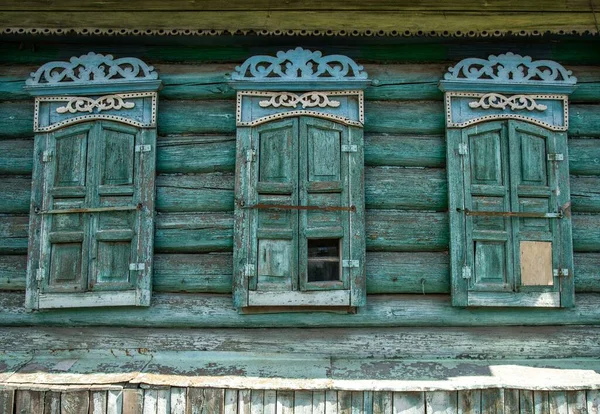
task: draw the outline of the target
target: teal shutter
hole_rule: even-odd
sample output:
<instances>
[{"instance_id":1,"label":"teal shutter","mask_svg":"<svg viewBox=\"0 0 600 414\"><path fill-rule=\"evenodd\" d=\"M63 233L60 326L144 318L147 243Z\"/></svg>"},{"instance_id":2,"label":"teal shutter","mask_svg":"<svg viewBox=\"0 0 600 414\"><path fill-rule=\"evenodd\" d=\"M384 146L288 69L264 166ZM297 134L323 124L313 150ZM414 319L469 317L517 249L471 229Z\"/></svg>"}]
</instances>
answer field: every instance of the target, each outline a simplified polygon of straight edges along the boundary
<instances>
[{"instance_id":1,"label":"teal shutter","mask_svg":"<svg viewBox=\"0 0 600 414\"><path fill-rule=\"evenodd\" d=\"M32 198L32 214L29 273L28 305L33 308L126 305L148 306L150 300L153 236L155 141L155 132L108 121L95 121L68 127L36 137L37 165L34 172L34 190Z\"/></svg>"},{"instance_id":2,"label":"teal shutter","mask_svg":"<svg viewBox=\"0 0 600 414\"><path fill-rule=\"evenodd\" d=\"M453 282L453 304L461 306L571 306L573 302L572 277L561 276L572 272L572 248L570 240L570 219L566 214L559 218L569 199L568 168L566 157L566 135L523 122L510 120L484 123L458 131L448 131L448 159L450 198L451 246Z\"/></svg>"},{"instance_id":3,"label":"teal shutter","mask_svg":"<svg viewBox=\"0 0 600 414\"><path fill-rule=\"evenodd\" d=\"M237 306L359 306L365 303L364 287L356 287L355 283L364 283L364 255L362 130L319 118L301 117L269 122L256 127L238 129L234 265L234 301Z\"/></svg>"}]
</instances>

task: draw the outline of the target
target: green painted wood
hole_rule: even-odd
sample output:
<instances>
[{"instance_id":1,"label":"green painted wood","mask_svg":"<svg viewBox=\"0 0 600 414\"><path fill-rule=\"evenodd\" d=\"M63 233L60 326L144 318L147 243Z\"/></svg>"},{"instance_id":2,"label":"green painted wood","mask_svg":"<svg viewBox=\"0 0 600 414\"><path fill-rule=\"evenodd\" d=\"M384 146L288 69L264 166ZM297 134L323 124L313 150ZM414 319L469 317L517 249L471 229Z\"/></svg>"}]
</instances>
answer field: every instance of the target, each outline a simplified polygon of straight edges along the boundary
<instances>
[{"instance_id":1,"label":"green painted wood","mask_svg":"<svg viewBox=\"0 0 600 414\"><path fill-rule=\"evenodd\" d=\"M202 173L220 171L218 172L234 171L235 167L235 136L224 135L226 136L187 136L159 137L157 144L157 171L164 174L181 173Z\"/></svg>"},{"instance_id":2,"label":"green painted wood","mask_svg":"<svg viewBox=\"0 0 600 414\"><path fill-rule=\"evenodd\" d=\"M458 402L457 404L458 408L457 410L458 414L481 414L485 412L482 409L482 390L462 390L458 392Z\"/></svg>"},{"instance_id":3,"label":"green painted wood","mask_svg":"<svg viewBox=\"0 0 600 414\"><path fill-rule=\"evenodd\" d=\"M375 209L395 209L404 210L408 209L442 211L447 209L448 190L446 172L441 169L422 169L395 167L371 167L365 169L365 201L368 208Z\"/></svg>"},{"instance_id":4,"label":"green painted wood","mask_svg":"<svg viewBox=\"0 0 600 414\"><path fill-rule=\"evenodd\" d=\"M535 409L534 402L534 392L529 390L520 390L519 395L519 409L520 407L519 414L535 414L534 407Z\"/></svg>"},{"instance_id":5,"label":"green painted wood","mask_svg":"<svg viewBox=\"0 0 600 414\"><path fill-rule=\"evenodd\" d=\"M548 395L549 401L548 405L549 409L548 413L557 414L568 414L567 391L549 391Z\"/></svg>"},{"instance_id":6,"label":"green painted wood","mask_svg":"<svg viewBox=\"0 0 600 414\"><path fill-rule=\"evenodd\" d=\"M587 408L586 393L585 391L576 391L570 390L572 391L567 391L567 395L568 413L571 414L577 414L586 413Z\"/></svg>"},{"instance_id":7,"label":"green painted wood","mask_svg":"<svg viewBox=\"0 0 600 414\"><path fill-rule=\"evenodd\" d=\"M590 228L597 228L600 223L600 215L572 215L573 234L573 252L595 252L599 251L598 247L599 237L597 236L597 232L590 231Z\"/></svg>"},{"instance_id":8,"label":"green painted wood","mask_svg":"<svg viewBox=\"0 0 600 414\"><path fill-rule=\"evenodd\" d=\"M587 412L590 414L595 414L600 413L600 391L598 390L589 390L586 392L587 406Z\"/></svg>"},{"instance_id":9,"label":"green painted wood","mask_svg":"<svg viewBox=\"0 0 600 414\"><path fill-rule=\"evenodd\" d=\"M27 215L14 215L0 214L0 252L3 254L27 254L27 249L28 237L27 239L29 219Z\"/></svg>"},{"instance_id":10,"label":"green painted wood","mask_svg":"<svg viewBox=\"0 0 600 414\"><path fill-rule=\"evenodd\" d=\"M44 391L18 390L16 392L14 412L16 414L44 414Z\"/></svg>"},{"instance_id":11,"label":"green painted wood","mask_svg":"<svg viewBox=\"0 0 600 414\"><path fill-rule=\"evenodd\" d=\"M457 391L430 391L425 394L425 408L427 413L438 414L454 414L458 412L457 401Z\"/></svg>"},{"instance_id":12,"label":"green painted wood","mask_svg":"<svg viewBox=\"0 0 600 414\"><path fill-rule=\"evenodd\" d=\"M44 414L61 414L61 392L46 391L44 397Z\"/></svg>"},{"instance_id":13,"label":"green painted wood","mask_svg":"<svg viewBox=\"0 0 600 414\"><path fill-rule=\"evenodd\" d=\"M576 139L570 138L568 143L570 174L593 175L600 175L600 144L598 139Z\"/></svg>"},{"instance_id":14,"label":"green painted wood","mask_svg":"<svg viewBox=\"0 0 600 414\"><path fill-rule=\"evenodd\" d=\"M277 390L277 397L276 410L277 414L281 413L282 414L294 414L294 391L282 390Z\"/></svg>"},{"instance_id":15,"label":"green painted wood","mask_svg":"<svg viewBox=\"0 0 600 414\"><path fill-rule=\"evenodd\" d=\"M393 410L393 393L388 391L379 391L373 393L373 414L392 414Z\"/></svg>"},{"instance_id":16,"label":"green painted wood","mask_svg":"<svg viewBox=\"0 0 600 414\"><path fill-rule=\"evenodd\" d=\"M94 391L90 393L89 406L89 414L102 414L106 413L108 408L107 403L107 391Z\"/></svg>"},{"instance_id":17,"label":"green painted wood","mask_svg":"<svg viewBox=\"0 0 600 414\"><path fill-rule=\"evenodd\" d=\"M393 392L393 414L423 414L431 412L436 412L434 407L426 400L427 397L435 399L434 406L437 401L437 396L429 393L417 392Z\"/></svg>"},{"instance_id":18,"label":"green painted wood","mask_svg":"<svg viewBox=\"0 0 600 414\"><path fill-rule=\"evenodd\" d=\"M159 292L196 292L219 293L230 293L232 289L233 259L231 253L214 253L210 254L154 254L154 267L153 290ZM0 255L0 264L2 260Z\"/></svg>"},{"instance_id":19,"label":"green painted wood","mask_svg":"<svg viewBox=\"0 0 600 414\"><path fill-rule=\"evenodd\" d=\"M156 215L155 243L155 253L195 253L210 252L231 251L233 247L233 218L231 213L172 213Z\"/></svg>"},{"instance_id":20,"label":"green painted wood","mask_svg":"<svg viewBox=\"0 0 600 414\"><path fill-rule=\"evenodd\" d=\"M518 389L504 389L504 413L519 413L520 405L520 397Z\"/></svg>"},{"instance_id":21,"label":"green painted wood","mask_svg":"<svg viewBox=\"0 0 600 414\"><path fill-rule=\"evenodd\" d=\"M156 209L160 212L185 212L200 211L207 212L232 211L234 206L234 174L221 172L192 175L161 175L156 178Z\"/></svg>"},{"instance_id":22,"label":"green painted wood","mask_svg":"<svg viewBox=\"0 0 600 414\"><path fill-rule=\"evenodd\" d=\"M237 413L238 395L238 389L225 389L225 393L224 414L233 414Z\"/></svg>"},{"instance_id":23,"label":"green painted wood","mask_svg":"<svg viewBox=\"0 0 600 414\"><path fill-rule=\"evenodd\" d=\"M326 391L312 391L312 409L311 414L326 414Z\"/></svg>"},{"instance_id":24,"label":"green painted wood","mask_svg":"<svg viewBox=\"0 0 600 414\"><path fill-rule=\"evenodd\" d=\"M61 393L61 400L60 404L61 410L61 414L88 414L89 404L89 391L67 391Z\"/></svg>"},{"instance_id":25,"label":"green painted wood","mask_svg":"<svg viewBox=\"0 0 600 414\"><path fill-rule=\"evenodd\" d=\"M6 140L0 139L0 174L19 174L30 175L33 167L33 140L29 139L14 139Z\"/></svg>"},{"instance_id":26,"label":"green painted wood","mask_svg":"<svg viewBox=\"0 0 600 414\"><path fill-rule=\"evenodd\" d=\"M161 107L158 116L158 133L161 135L184 134L230 134L235 133L235 101L230 100L226 101L193 101L193 105L191 101L167 101L161 102ZM0 105L0 111L3 109Z\"/></svg>"},{"instance_id":27,"label":"green painted wood","mask_svg":"<svg viewBox=\"0 0 600 414\"><path fill-rule=\"evenodd\" d=\"M0 255L0 290L25 290L25 280L27 261L27 255Z\"/></svg>"},{"instance_id":28,"label":"green painted wood","mask_svg":"<svg viewBox=\"0 0 600 414\"><path fill-rule=\"evenodd\" d=\"M15 394L15 390L0 390L0 412L13 413L14 408Z\"/></svg>"},{"instance_id":29,"label":"green painted wood","mask_svg":"<svg viewBox=\"0 0 600 414\"><path fill-rule=\"evenodd\" d=\"M294 394L294 403L293 401L294 406L293 410L294 414L312 414L312 410L313 406L312 404L313 400L313 391L295 391Z\"/></svg>"},{"instance_id":30,"label":"green painted wood","mask_svg":"<svg viewBox=\"0 0 600 414\"><path fill-rule=\"evenodd\" d=\"M446 161L446 156L445 152L446 148L445 139L440 136L396 135L387 135L365 134L365 165L371 166L425 167L440 168L445 167Z\"/></svg>"},{"instance_id":31,"label":"green painted wood","mask_svg":"<svg viewBox=\"0 0 600 414\"><path fill-rule=\"evenodd\" d=\"M539 391L535 390L534 393L534 413L547 414L551 413L550 412L549 399L549 395L548 391Z\"/></svg>"},{"instance_id":32,"label":"green painted wood","mask_svg":"<svg viewBox=\"0 0 600 414\"><path fill-rule=\"evenodd\" d=\"M572 211L576 212L593 213L600 213L600 181L597 176L588 177L578 176L571 176L570 183L572 207Z\"/></svg>"},{"instance_id":33,"label":"green painted wood","mask_svg":"<svg viewBox=\"0 0 600 414\"><path fill-rule=\"evenodd\" d=\"M498 414L503 414L505 411L505 389L485 389L481 391L481 413Z\"/></svg>"}]
</instances>

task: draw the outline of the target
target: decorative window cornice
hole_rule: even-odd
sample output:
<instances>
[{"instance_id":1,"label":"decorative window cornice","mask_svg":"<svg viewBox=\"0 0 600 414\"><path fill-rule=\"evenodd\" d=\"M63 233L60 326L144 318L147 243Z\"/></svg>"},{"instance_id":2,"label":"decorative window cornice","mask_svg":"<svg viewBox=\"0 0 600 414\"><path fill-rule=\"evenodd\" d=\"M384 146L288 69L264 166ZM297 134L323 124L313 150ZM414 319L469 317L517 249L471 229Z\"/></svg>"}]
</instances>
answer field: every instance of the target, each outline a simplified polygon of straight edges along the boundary
<instances>
[{"instance_id":1,"label":"decorative window cornice","mask_svg":"<svg viewBox=\"0 0 600 414\"><path fill-rule=\"evenodd\" d=\"M128 92L157 90L160 86L157 73L152 66L148 65L140 59L133 57L115 58L111 55L106 55L90 52L84 55L71 57L68 61L55 61L46 63L30 74L30 78L26 80L25 88L35 95L52 95L121 92Z\"/></svg>"},{"instance_id":2,"label":"decorative window cornice","mask_svg":"<svg viewBox=\"0 0 600 414\"><path fill-rule=\"evenodd\" d=\"M354 89L366 87L369 83L368 77L363 67L347 56L339 55L324 55L319 51L312 51L298 47L287 51L278 51L275 56L259 55L248 58L245 62L235 68L235 72L231 75L232 87L239 89L272 90L278 89L283 90L313 90Z\"/></svg>"},{"instance_id":3,"label":"decorative window cornice","mask_svg":"<svg viewBox=\"0 0 600 414\"><path fill-rule=\"evenodd\" d=\"M577 81L576 77L572 76L572 72L557 62L549 60L533 60L528 56L523 56L509 52L501 55L490 55L488 59L474 58L464 59L454 66L449 68L440 84L440 88L445 91L464 91L491 92L495 91L513 93L525 92L536 93L571 93L574 89Z\"/></svg>"}]
</instances>

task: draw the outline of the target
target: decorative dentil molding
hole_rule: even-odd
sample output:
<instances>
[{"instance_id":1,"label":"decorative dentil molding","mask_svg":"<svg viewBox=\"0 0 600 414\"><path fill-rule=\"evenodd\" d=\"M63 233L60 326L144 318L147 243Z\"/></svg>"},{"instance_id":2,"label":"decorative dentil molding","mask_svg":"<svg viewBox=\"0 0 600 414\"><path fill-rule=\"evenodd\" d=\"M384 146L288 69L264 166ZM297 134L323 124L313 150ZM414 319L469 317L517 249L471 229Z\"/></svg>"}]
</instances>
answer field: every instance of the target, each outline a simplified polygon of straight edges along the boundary
<instances>
[{"instance_id":1,"label":"decorative dentil molding","mask_svg":"<svg viewBox=\"0 0 600 414\"><path fill-rule=\"evenodd\" d=\"M512 110L543 111L547 110L547 106L542 104L537 103L535 97L531 95L517 95L507 96L497 93L489 93L482 96L476 101L469 103L469 107L475 109L479 108L484 109L488 109L492 108L505 110L507 106Z\"/></svg>"},{"instance_id":2,"label":"decorative dentil molding","mask_svg":"<svg viewBox=\"0 0 600 414\"><path fill-rule=\"evenodd\" d=\"M575 85L577 81L576 77L572 76L572 71L568 70L558 63L550 60L541 60L533 61L531 57L508 52L497 56L491 54L488 59L472 58L464 59L448 70L443 79L449 81L484 81L502 83L527 83L531 84L548 83L561 83L567 85Z\"/></svg>"},{"instance_id":3,"label":"decorative dentil molding","mask_svg":"<svg viewBox=\"0 0 600 414\"><path fill-rule=\"evenodd\" d=\"M302 94L301 95L289 92L273 92L268 100L259 101L259 106L264 108L271 107L277 108L280 107L287 107L296 108L300 104L304 108L309 108L318 107L322 108L329 107L336 108L340 106L340 102L329 98L328 94L322 92L315 91Z\"/></svg>"},{"instance_id":4,"label":"decorative dentil molding","mask_svg":"<svg viewBox=\"0 0 600 414\"><path fill-rule=\"evenodd\" d=\"M43 65L36 71L31 73L30 77L26 82L26 86L40 86L70 84L83 84L87 85L101 83L147 80L158 80L158 75L154 68L137 58L130 57L114 59L112 55L104 55L91 52L78 57L72 57L68 62L62 61L49 62Z\"/></svg>"},{"instance_id":5,"label":"decorative dentil molding","mask_svg":"<svg viewBox=\"0 0 600 414\"><path fill-rule=\"evenodd\" d=\"M69 113L73 114L79 112L86 112L91 113L95 110L98 112L109 110L131 109L135 107L135 102L128 102L124 100L124 95L116 94L108 95L102 96L96 99L87 97L71 97L65 106L56 108L56 112L60 114Z\"/></svg>"},{"instance_id":6,"label":"decorative dentil molding","mask_svg":"<svg viewBox=\"0 0 600 414\"><path fill-rule=\"evenodd\" d=\"M363 66L357 64L354 60L342 55L331 55L323 56L320 51L312 51L297 47L286 52L282 51L277 52L276 56L259 55L248 58L242 65L236 67L231 77L235 81L249 80L254 81L274 81L289 80L316 81L367 80L367 73L363 71Z\"/></svg>"}]
</instances>

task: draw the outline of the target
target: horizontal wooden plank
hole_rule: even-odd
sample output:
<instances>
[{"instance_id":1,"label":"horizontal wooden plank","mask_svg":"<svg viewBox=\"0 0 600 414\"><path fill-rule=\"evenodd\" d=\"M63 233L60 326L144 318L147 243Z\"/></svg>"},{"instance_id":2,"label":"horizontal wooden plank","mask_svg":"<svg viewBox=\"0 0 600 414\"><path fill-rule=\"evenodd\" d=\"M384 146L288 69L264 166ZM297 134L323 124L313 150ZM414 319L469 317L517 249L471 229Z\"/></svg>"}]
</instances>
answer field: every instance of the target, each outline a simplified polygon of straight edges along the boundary
<instances>
[{"instance_id":1,"label":"horizontal wooden plank","mask_svg":"<svg viewBox=\"0 0 600 414\"><path fill-rule=\"evenodd\" d=\"M157 292L194 292L217 293L231 293L232 287L233 258L231 253L214 253L212 254L155 254L154 259L153 290Z\"/></svg>"},{"instance_id":2,"label":"horizontal wooden plank","mask_svg":"<svg viewBox=\"0 0 600 414\"><path fill-rule=\"evenodd\" d=\"M0 178L0 213L21 213L25 214L29 212L31 189L31 177L21 177L5 176Z\"/></svg>"},{"instance_id":3,"label":"horizontal wooden plank","mask_svg":"<svg viewBox=\"0 0 600 414\"><path fill-rule=\"evenodd\" d=\"M30 175L33 167L33 139L4 140L0 139L0 175L4 174L25 175Z\"/></svg>"},{"instance_id":4,"label":"horizontal wooden plank","mask_svg":"<svg viewBox=\"0 0 600 414\"><path fill-rule=\"evenodd\" d=\"M575 139L571 138L568 142L569 158L569 166L571 174L591 175L600 175L600 139Z\"/></svg>"},{"instance_id":5,"label":"horizontal wooden plank","mask_svg":"<svg viewBox=\"0 0 600 414\"><path fill-rule=\"evenodd\" d=\"M364 159L365 165L370 166L391 166L444 168L446 164L446 145L444 136L392 135L365 134Z\"/></svg>"},{"instance_id":6,"label":"horizontal wooden plank","mask_svg":"<svg viewBox=\"0 0 600 414\"><path fill-rule=\"evenodd\" d=\"M25 290L25 282L27 262L27 255L0 255L0 290Z\"/></svg>"},{"instance_id":7,"label":"horizontal wooden plank","mask_svg":"<svg viewBox=\"0 0 600 414\"><path fill-rule=\"evenodd\" d=\"M446 171L441 169L431 169L392 167L367 167L365 171L365 202L367 208L376 209L424 210L441 211L447 210L447 204L448 196Z\"/></svg>"},{"instance_id":8,"label":"horizontal wooden plank","mask_svg":"<svg viewBox=\"0 0 600 414\"><path fill-rule=\"evenodd\" d=\"M368 210L366 216L366 239L367 251L444 251L448 249L448 222L446 213L434 212L379 210ZM194 253L228 251L232 250L233 215L229 213L166 213L157 215L155 233L155 253ZM28 216L1 214L0 219L0 254L24 254L27 250L27 236ZM574 214L573 219L574 252L600 252L600 215Z\"/></svg>"},{"instance_id":9,"label":"horizontal wooden plank","mask_svg":"<svg viewBox=\"0 0 600 414\"><path fill-rule=\"evenodd\" d=\"M339 327L348 326L357 327L432 326L513 326L526 325L600 325L600 295L591 293L576 295L576 307L563 309L530 309L526 312L518 308L458 308L451 305L450 297L446 295L375 295L368 298L367 305L356 314L320 312L303 313L239 314L233 304L231 294L176 294L158 293L153 295L150 308L129 308L61 309L39 312L27 312L24 307L24 295L20 292L0 292L0 311L4 326L96 326L146 327L153 328L163 327L174 328L202 327L227 328L308 327Z\"/></svg>"},{"instance_id":10,"label":"horizontal wooden plank","mask_svg":"<svg viewBox=\"0 0 600 414\"><path fill-rule=\"evenodd\" d=\"M156 207L157 211L170 212L203 211L207 212L226 211L232 211L234 207L234 173L206 173L208 174L188 175L181 175L157 176L157 194Z\"/></svg>"},{"instance_id":11,"label":"horizontal wooden plank","mask_svg":"<svg viewBox=\"0 0 600 414\"><path fill-rule=\"evenodd\" d=\"M432 253L422 252L401 253L395 252L368 252L366 261L367 283L367 290L369 294L417 293L421 294L450 293L450 282L448 256L446 252L436 252ZM224 293L230 293L232 284L232 253L213 253L209 254L154 254L153 290L157 292ZM600 253L574 253L574 265L575 289L577 293L600 292ZM26 255L0 255L0 290L25 290Z\"/></svg>"},{"instance_id":12,"label":"horizontal wooden plank","mask_svg":"<svg viewBox=\"0 0 600 414\"><path fill-rule=\"evenodd\" d=\"M588 31L593 34L598 32L595 22L594 13L589 10L581 12L562 12L546 13L539 10L524 12L492 12L484 10L464 12L460 11L388 11L384 13L377 11L336 10L312 11L279 10L241 11L221 11L205 10L171 11L167 14L158 10L149 11L137 9L135 13L125 11L108 13L99 10L83 11L56 11L52 13L52 19L48 19L47 14L24 11L4 11L0 16L0 27L21 28L109 28L116 29L125 28L141 30L176 29L251 30L263 31L314 30L324 33L335 33L335 31L381 33L389 32L400 33L434 32L455 33L509 31L534 31L543 33L547 31Z\"/></svg>"},{"instance_id":13,"label":"horizontal wooden plank","mask_svg":"<svg viewBox=\"0 0 600 414\"><path fill-rule=\"evenodd\" d=\"M498 11L589 11L594 3L586 0L526 0L522 1L512 0L497 0L492 3L482 0L456 0L441 3L434 0L421 0L417 2L405 0L397 1L392 0L367 2L356 0L338 0L330 1L325 4L317 0L302 1L296 0L290 1L280 4L274 4L266 0L254 0L250 2L237 0L225 3L214 0L204 0L200 3L183 0L172 0L168 2L153 0L134 1L125 3L115 0L105 0L99 3L90 4L74 0L61 0L50 2L39 0L7 0L0 6L0 10L7 11L27 11L101 10L112 11L138 11L142 6L144 10L168 11L187 10L298 10L306 11L315 10L342 10L417 11L435 10L446 11L454 10L463 11L479 11L483 10Z\"/></svg>"},{"instance_id":14,"label":"horizontal wooden plank","mask_svg":"<svg viewBox=\"0 0 600 414\"><path fill-rule=\"evenodd\" d=\"M235 170L235 144L236 140L235 135L215 136L185 136L159 137L157 144L157 164L156 168L158 173L193 173L216 172L227 172Z\"/></svg>"},{"instance_id":15,"label":"horizontal wooden plank","mask_svg":"<svg viewBox=\"0 0 600 414\"><path fill-rule=\"evenodd\" d=\"M577 212L596 213L600 212L600 176L594 176L589 177L581 176L576 176L571 178L570 183L572 206L572 211Z\"/></svg>"}]
</instances>

